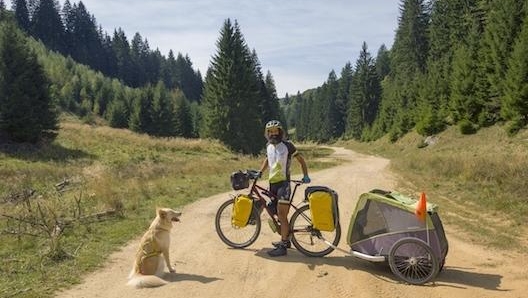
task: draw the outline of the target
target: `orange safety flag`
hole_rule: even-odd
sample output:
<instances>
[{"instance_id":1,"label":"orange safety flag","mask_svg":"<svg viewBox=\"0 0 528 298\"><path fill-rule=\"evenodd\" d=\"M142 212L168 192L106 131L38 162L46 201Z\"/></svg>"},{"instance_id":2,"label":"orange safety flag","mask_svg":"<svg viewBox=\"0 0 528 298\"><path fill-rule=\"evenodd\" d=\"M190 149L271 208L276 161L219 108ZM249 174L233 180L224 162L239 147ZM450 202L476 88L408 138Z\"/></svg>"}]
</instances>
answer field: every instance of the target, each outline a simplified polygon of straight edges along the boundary
<instances>
[{"instance_id":1,"label":"orange safety flag","mask_svg":"<svg viewBox=\"0 0 528 298\"><path fill-rule=\"evenodd\" d=\"M427 209L426 196L424 192L422 192L419 200L417 204L416 205L415 214L417 218L425 222Z\"/></svg>"}]
</instances>

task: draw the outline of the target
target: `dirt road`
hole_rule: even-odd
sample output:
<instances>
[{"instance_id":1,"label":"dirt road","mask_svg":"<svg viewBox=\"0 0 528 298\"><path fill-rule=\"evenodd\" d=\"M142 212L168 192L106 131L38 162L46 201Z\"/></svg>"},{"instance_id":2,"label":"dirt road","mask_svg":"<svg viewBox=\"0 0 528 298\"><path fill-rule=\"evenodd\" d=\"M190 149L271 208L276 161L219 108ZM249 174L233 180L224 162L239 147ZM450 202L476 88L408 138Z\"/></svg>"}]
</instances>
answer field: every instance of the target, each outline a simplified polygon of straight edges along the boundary
<instances>
[{"instance_id":1,"label":"dirt road","mask_svg":"<svg viewBox=\"0 0 528 298\"><path fill-rule=\"evenodd\" d=\"M270 258L265 252L272 247L270 243L278 238L265 223L258 241L248 248L240 250L231 249L221 242L214 230L214 218L217 207L229 197L226 193L207 197L183 208L182 223L175 223L172 232L171 257L176 269L176 274L167 274L165 278L171 283L161 287L152 289L134 289L125 285L139 239L132 241L120 251L113 254L104 268L86 277L83 283L61 293L56 297L184 297L188 298L197 297L231 298L236 297L303 297L347 297L462 297L466 298L503 297L528 297L528 256L502 251L495 251L470 244L447 226L445 227L450 249L444 269L432 283L421 286L413 286L400 283L391 272L389 268L351 257L338 250L323 258L308 258L291 248L286 257ZM336 148L335 156L344 161L340 166L311 174L313 185L326 185L336 190L339 195L343 234L339 247L348 251L346 239L350 216L359 195L374 188L394 189L394 181L387 169L389 161L376 157L361 155L348 150ZM302 189L295 201L300 200Z\"/></svg>"}]
</instances>

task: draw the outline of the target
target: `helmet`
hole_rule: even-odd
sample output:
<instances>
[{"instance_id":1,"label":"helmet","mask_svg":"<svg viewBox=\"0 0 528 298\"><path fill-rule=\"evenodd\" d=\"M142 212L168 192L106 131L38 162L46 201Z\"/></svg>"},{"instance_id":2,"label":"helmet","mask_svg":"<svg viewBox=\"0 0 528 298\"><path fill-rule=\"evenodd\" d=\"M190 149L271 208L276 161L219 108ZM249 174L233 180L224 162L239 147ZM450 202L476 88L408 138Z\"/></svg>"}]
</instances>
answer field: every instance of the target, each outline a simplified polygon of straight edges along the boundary
<instances>
[{"instance_id":1,"label":"helmet","mask_svg":"<svg viewBox=\"0 0 528 298\"><path fill-rule=\"evenodd\" d=\"M277 120L271 120L266 124L265 129L265 136L268 141L273 144L276 144L282 141L284 137L284 131L281 123ZM276 134L270 135L270 131L274 131L276 129L280 130L278 135Z\"/></svg>"}]
</instances>

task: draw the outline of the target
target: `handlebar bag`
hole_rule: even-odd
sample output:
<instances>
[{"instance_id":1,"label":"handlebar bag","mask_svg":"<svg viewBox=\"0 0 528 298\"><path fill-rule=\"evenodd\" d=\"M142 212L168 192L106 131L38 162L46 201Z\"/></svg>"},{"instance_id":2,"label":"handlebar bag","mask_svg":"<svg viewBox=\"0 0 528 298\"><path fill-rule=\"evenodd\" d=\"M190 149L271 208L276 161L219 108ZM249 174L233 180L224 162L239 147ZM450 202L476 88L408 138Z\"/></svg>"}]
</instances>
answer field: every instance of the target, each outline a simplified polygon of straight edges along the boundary
<instances>
[{"instance_id":1,"label":"handlebar bag","mask_svg":"<svg viewBox=\"0 0 528 298\"><path fill-rule=\"evenodd\" d=\"M334 231L339 219L339 216L337 200L337 193L330 188L319 186L315 186L313 187L308 187L305 192L305 197L309 204L312 220L313 227L321 231Z\"/></svg>"},{"instance_id":2,"label":"handlebar bag","mask_svg":"<svg viewBox=\"0 0 528 298\"><path fill-rule=\"evenodd\" d=\"M245 227L247 224L252 211L253 199L246 195L241 194L234 198L232 217L232 224L238 227Z\"/></svg>"},{"instance_id":3,"label":"handlebar bag","mask_svg":"<svg viewBox=\"0 0 528 298\"><path fill-rule=\"evenodd\" d=\"M239 190L244 189L249 187L249 178L247 174L241 171L236 171L238 172L233 172L230 177L232 188L235 190Z\"/></svg>"}]
</instances>

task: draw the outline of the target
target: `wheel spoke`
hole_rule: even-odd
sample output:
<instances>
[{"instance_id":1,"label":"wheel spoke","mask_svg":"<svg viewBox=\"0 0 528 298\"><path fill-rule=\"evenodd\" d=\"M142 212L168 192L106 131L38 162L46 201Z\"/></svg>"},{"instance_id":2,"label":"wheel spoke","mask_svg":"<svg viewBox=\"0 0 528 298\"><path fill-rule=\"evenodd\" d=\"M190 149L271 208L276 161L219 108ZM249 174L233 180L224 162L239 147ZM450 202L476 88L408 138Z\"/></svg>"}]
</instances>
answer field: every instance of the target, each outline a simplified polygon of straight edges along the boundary
<instances>
[{"instance_id":1,"label":"wheel spoke","mask_svg":"<svg viewBox=\"0 0 528 298\"><path fill-rule=\"evenodd\" d=\"M314 230L311 221L311 216L309 206L305 205L296 210L292 216L290 223L292 234L292 242L297 249L302 253L308 256L316 257L320 257L330 253L335 249L327 244L324 240L326 240L335 245L337 245L340 239L340 227L338 224L333 232L323 232L316 230Z\"/></svg>"},{"instance_id":2,"label":"wheel spoke","mask_svg":"<svg viewBox=\"0 0 528 298\"><path fill-rule=\"evenodd\" d=\"M393 273L403 280L412 284L422 284L432 279L438 270L438 261L434 256L430 247L426 243L419 239L415 238L403 238L396 242L391 249L389 253L389 264Z\"/></svg>"},{"instance_id":3,"label":"wheel spoke","mask_svg":"<svg viewBox=\"0 0 528 298\"><path fill-rule=\"evenodd\" d=\"M261 222L260 217L255 217L249 224L244 227L239 227L232 224L232 220L233 200L228 200L220 206L215 217L215 229L221 240L226 244L234 248L241 248L249 246L257 240L261 227Z\"/></svg>"}]
</instances>

